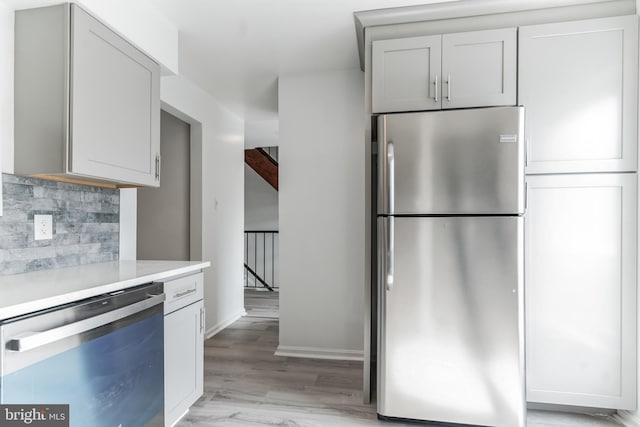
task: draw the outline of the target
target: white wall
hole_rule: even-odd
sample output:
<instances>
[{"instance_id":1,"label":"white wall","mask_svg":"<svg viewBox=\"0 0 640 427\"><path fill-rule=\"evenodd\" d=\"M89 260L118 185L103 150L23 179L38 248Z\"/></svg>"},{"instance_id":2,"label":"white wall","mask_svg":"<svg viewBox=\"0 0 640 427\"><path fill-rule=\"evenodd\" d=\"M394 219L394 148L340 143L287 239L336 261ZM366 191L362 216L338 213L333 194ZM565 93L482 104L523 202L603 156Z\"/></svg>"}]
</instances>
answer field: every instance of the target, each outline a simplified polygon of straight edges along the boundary
<instances>
[{"instance_id":1,"label":"white wall","mask_svg":"<svg viewBox=\"0 0 640 427\"><path fill-rule=\"evenodd\" d=\"M626 425L640 427L640 346L637 352L637 380L636 389L637 407L635 411L620 411L619 413ZM638 336L637 341L640 345L640 314L637 317L637 330ZM636 14L640 16L640 0L636 0ZM637 296L638 296L637 306L640 310L640 291ZM640 259L639 257L637 265L640 265ZM638 212L640 212L640 199L639 204ZM640 230L640 219L638 229ZM639 116L639 124L640 122L640 114Z\"/></svg>"},{"instance_id":2,"label":"white wall","mask_svg":"<svg viewBox=\"0 0 640 427\"><path fill-rule=\"evenodd\" d=\"M201 180L191 184L192 206L191 226L201 224L201 239L191 239L191 256L210 261L212 266L205 270L206 335L211 336L237 319L244 313L243 288L243 250L244 170L244 124L242 120L226 110L201 89L182 76L162 77L161 98L164 109L191 124L192 170Z\"/></svg>"},{"instance_id":3,"label":"white wall","mask_svg":"<svg viewBox=\"0 0 640 427\"><path fill-rule=\"evenodd\" d=\"M244 185L244 224L245 230L278 230L278 192L256 173L252 168L245 164L244 169L245 182Z\"/></svg>"},{"instance_id":4,"label":"white wall","mask_svg":"<svg viewBox=\"0 0 640 427\"><path fill-rule=\"evenodd\" d=\"M346 359L360 359L363 355L363 291L365 284L365 161L363 140L364 130L364 92L363 73L358 70L328 72L281 76L279 80L279 107L280 129L279 159L280 237L280 341L277 354Z\"/></svg>"},{"instance_id":5,"label":"white wall","mask_svg":"<svg viewBox=\"0 0 640 427\"><path fill-rule=\"evenodd\" d=\"M13 67L14 61L14 15L13 10L0 0L0 149L0 170L9 173L13 173L13 153L14 127L13 123L14 99L13 83L14 71ZM0 196L0 209L2 205Z\"/></svg>"},{"instance_id":6,"label":"white wall","mask_svg":"<svg viewBox=\"0 0 640 427\"><path fill-rule=\"evenodd\" d=\"M119 260L136 260L137 247L136 243L137 227L137 189L132 188L120 189L120 226L119 235L120 239L119 256Z\"/></svg>"},{"instance_id":7,"label":"white wall","mask_svg":"<svg viewBox=\"0 0 640 427\"><path fill-rule=\"evenodd\" d=\"M637 380L636 389L637 407L635 411L619 411L620 418L627 425L636 427L640 427L640 346L637 352ZM640 345L640 314L637 317L637 330L638 336L637 341ZM636 14L640 16L640 0L636 0ZM638 293L637 307L640 309L640 291ZM638 212L640 212L640 199L639 201ZM640 265L640 257L639 257L637 265ZM640 219L638 229L640 230ZM639 116L639 124L640 122L640 114Z\"/></svg>"}]
</instances>

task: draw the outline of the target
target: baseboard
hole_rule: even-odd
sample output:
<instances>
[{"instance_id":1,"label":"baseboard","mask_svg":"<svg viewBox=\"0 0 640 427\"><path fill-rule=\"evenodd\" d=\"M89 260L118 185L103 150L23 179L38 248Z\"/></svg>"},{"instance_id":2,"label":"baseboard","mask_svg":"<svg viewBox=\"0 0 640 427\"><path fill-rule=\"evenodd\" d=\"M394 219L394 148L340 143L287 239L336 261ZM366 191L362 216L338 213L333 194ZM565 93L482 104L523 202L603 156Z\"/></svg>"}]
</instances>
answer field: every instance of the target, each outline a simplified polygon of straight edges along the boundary
<instances>
[{"instance_id":1,"label":"baseboard","mask_svg":"<svg viewBox=\"0 0 640 427\"><path fill-rule=\"evenodd\" d=\"M312 347L307 347L285 346L279 345L275 353L276 356L281 356L305 358L320 359L343 360L358 361L362 361L365 359L362 351L338 349L328 349Z\"/></svg>"},{"instance_id":2,"label":"baseboard","mask_svg":"<svg viewBox=\"0 0 640 427\"><path fill-rule=\"evenodd\" d=\"M527 402L526 405L527 409L557 412L562 412L597 415L608 415L613 416L618 412L614 409L591 407L570 405L541 403L535 402Z\"/></svg>"},{"instance_id":3,"label":"baseboard","mask_svg":"<svg viewBox=\"0 0 640 427\"><path fill-rule=\"evenodd\" d=\"M205 339L208 339L214 336L221 331L242 317L246 313L243 308L242 310L228 319L220 322L212 327L207 329L205 332Z\"/></svg>"},{"instance_id":4,"label":"baseboard","mask_svg":"<svg viewBox=\"0 0 640 427\"><path fill-rule=\"evenodd\" d=\"M640 427L640 413L635 414L628 411L618 411L618 413L614 415L614 418L625 426L630 427Z\"/></svg>"}]
</instances>

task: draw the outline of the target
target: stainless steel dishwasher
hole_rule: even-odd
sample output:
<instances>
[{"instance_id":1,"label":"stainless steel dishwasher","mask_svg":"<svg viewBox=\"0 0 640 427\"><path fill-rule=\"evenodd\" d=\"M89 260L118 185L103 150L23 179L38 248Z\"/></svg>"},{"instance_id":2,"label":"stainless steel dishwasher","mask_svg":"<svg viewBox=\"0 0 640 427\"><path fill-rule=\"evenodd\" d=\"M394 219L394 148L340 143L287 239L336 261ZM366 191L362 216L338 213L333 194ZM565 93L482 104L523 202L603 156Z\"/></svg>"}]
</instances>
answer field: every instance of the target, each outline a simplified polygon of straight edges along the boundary
<instances>
[{"instance_id":1,"label":"stainless steel dishwasher","mask_svg":"<svg viewBox=\"0 0 640 427\"><path fill-rule=\"evenodd\" d=\"M164 327L163 306L164 296L162 284L154 283L104 295L3 321L0 325L0 404L69 404L69 426L162 426L164 415L163 393L164 385Z\"/></svg>"}]
</instances>

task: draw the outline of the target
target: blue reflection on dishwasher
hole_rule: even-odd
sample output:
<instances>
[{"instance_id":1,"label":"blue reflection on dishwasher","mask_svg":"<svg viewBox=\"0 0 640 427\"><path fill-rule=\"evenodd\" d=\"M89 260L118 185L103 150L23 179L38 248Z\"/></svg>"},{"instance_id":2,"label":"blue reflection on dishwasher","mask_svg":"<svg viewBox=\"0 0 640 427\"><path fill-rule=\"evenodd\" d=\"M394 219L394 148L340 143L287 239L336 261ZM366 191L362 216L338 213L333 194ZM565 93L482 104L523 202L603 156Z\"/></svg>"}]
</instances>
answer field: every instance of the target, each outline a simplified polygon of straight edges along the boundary
<instances>
[{"instance_id":1,"label":"blue reflection on dishwasher","mask_svg":"<svg viewBox=\"0 0 640 427\"><path fill-rule=\"evenodd\" d=\"M30 404L70 404L70 427L94 427L134 427L155 424L162 425L164 397L163 314L158 313L61 353L2 377L3 403Z\"/></svg>"}]
</instances>

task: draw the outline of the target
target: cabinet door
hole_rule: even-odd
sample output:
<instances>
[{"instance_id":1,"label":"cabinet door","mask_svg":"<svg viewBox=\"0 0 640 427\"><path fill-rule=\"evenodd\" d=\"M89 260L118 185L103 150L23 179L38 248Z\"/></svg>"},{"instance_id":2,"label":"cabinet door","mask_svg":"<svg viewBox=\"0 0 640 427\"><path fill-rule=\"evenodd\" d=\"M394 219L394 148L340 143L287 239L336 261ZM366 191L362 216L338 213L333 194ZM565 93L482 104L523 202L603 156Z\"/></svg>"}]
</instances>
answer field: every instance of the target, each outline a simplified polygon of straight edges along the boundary
<instances>
[{"instance_id":1,"label":"cabinet door","mask_svg":"<svg viewBox=\"0 0 640 427\"><path fill-rule=\"evenodd\" d=\"M441 35L374 41L372 45L372 109L373 113L404 111L431 110L441 108L440 72L441 68Z\"/></svg>"},{"instance_id":2,"label":"cabinet door","mask_svg":"<svg viewBox=\"0 0 640 427\"><path fill-rule=\"evenodd\" d=\"M517 32L516 28L501 29L449 34L442 35L442 87L443 95L442 108L458 108L488 106L516 105L516 66Z\"/></svg>"},{"instance_id":3,"label":"cabinet door","mask_svg":"<svg viewBox=\"0 0 640 427\"><path fill-rule=\"evenodd\" d=\"M634 409L636 404L636 174L586 174L582 175L549 175L528 177L529 206L525 218L525 273L527 401L532 402L618 409Z\"/></svg>"},{"instance_id":4,"label":"cabinet door","mask_svg":"<svg viewBox=\"0 0 640 427\"><path fill-rule=\"evenodd\" d=\"M637 62L637 17L633 16L619 17L521 27L519 35L519 103L525 107L525 136L529 146L527 173L534 174L542 173L635 171L637 167L637 85L638 81Z\"/></svg>"},{"instance_id":5,"label":"cabinet door","mask_svg":"<svg viewBox=\"0 0 640 427\"><path fill-rule=\"evenodd\" d=\"M158 186L159 140L160 113L159 96L159 65L119 36L78 7L72 4L72 19L70 83L70 106L71 114L68 168L69 173L78 174L136 184Z\"/></svg>"},{"instance_id":6,"label":"cabinet door","mask_svg":"<svg viewBox=\"0 0 640 427\"><path fill-rule=\"evenodd\" d=\"M202 300L185 307L165 316L165 426L172 426L203 393L203 356L204 334L204 310Z\"/></svg>"}]
</instances>

